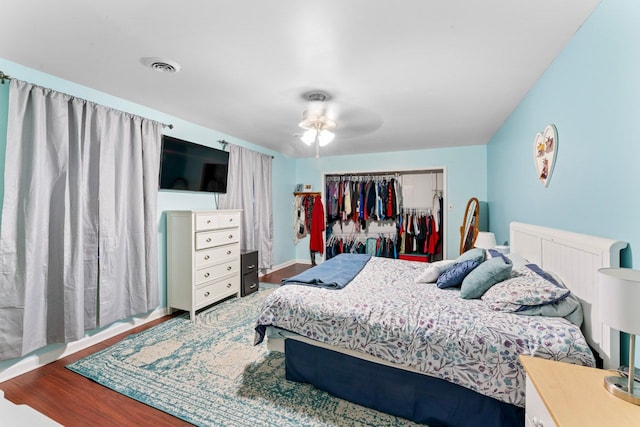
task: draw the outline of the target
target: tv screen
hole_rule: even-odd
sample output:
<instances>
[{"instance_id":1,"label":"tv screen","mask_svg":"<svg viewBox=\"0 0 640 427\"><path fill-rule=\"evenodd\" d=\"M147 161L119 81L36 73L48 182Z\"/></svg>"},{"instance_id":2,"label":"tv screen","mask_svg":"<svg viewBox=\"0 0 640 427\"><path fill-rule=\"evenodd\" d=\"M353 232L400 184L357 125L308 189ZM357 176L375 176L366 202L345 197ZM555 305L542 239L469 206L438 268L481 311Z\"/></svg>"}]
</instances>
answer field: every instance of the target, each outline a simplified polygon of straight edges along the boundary
<instances>
[{"instance_id":1,"label":"tv screen","mask_svg":"<svg viewBox=\"0 0 640 427\"><path fill-rule=\"evenodd\" d=\"M229 153L225 151L193 143L176 138L163 135L160 177L160 188L174 190L226 193Z\"/></svg>"}]
</instances>

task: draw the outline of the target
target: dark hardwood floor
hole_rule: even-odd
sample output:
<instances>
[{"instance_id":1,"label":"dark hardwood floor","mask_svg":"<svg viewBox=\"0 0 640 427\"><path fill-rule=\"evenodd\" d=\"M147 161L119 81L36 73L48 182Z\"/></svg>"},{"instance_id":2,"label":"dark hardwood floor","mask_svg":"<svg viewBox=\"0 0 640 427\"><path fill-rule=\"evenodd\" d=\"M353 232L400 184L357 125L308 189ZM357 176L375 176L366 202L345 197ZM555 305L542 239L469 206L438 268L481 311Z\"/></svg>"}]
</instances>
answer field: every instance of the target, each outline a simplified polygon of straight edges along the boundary
<instances>
[{"instance_id":1,"label":"dark hardwood floor","mask_svg":"<svg viewBox=\"0 0 640 427\"><path fill-rule=\"evenodd\" d=\"M16 404L26 404L61 424L68 427L81 426L189 426L186 422L115 392L65 368L66 365L112 345L131 334L140 332L164 321L173 316L166 316L109 339L40 368L4 382L0 383L0 389L4 391L5 398ZM260 282L279 283L284 278L291 277L309 268L307 264L296 264L262 276Z\"/></svg>"},{"instance_id":2,"label":"dark hardwood floor","mask_svg":"<svg viewBox=\"0 0 640 427\"><path fill-rule=\"evenodd\" d=\"M292 277L312 267L310 264L294 264L289 266L265 275L260 278L260 282L281 284L281 280Z\"/></svg>"}]
</instances>

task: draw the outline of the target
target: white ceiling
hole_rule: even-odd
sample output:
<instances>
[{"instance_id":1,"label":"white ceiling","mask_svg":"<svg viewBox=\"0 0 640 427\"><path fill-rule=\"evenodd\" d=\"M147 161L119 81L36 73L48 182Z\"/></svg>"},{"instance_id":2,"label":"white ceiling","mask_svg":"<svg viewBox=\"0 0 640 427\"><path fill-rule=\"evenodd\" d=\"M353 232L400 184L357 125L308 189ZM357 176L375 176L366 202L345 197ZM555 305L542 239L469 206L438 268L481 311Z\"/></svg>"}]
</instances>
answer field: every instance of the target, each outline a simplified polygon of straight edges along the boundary
<instances>
[{"instance_id":1,"label":"white ceiling","mask_svg":"<svg viewBox=\"0 0 640 427\"><path fill-rule=\"evenodd\" d=\"M301 143L295 135L302 133L297 125L307 104L301 95L317 88L332 95L330 109L338 124L335 141L321 149L321 155L332 155L486 144L532 86L601 0L321 0L257 0L211 1L125 0L94 1L78 0L15 0L3 2L0 18L0 57L131 101L277 151L291 157L314 157L315 150ZM143 66L139 58L151 56L164 57L178 62L183 68L178 74L159 73Z\"/></svg>"}]
</instances>

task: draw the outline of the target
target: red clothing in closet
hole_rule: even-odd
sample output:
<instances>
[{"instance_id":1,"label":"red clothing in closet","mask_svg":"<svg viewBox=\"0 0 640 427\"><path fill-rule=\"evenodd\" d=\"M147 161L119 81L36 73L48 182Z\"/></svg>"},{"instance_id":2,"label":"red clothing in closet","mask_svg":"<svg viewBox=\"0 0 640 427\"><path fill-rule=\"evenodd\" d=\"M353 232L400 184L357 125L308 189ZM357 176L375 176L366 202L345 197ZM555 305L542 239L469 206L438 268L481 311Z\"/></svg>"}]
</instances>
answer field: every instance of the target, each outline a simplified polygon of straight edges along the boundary
<instances>
[{"instance_id":1,"label":"red clothing in closet","mask_svg":"<svg viewBox=\"0 0 640 427\"><path fill-rule=\"evenodd\" d=\"M322 253L323 255L324 249L323 233L325 229L325 219L324 210L321 197L317 194L314 200L311 220L310 241L310 251Z\"/></svg>"}]
</instances>

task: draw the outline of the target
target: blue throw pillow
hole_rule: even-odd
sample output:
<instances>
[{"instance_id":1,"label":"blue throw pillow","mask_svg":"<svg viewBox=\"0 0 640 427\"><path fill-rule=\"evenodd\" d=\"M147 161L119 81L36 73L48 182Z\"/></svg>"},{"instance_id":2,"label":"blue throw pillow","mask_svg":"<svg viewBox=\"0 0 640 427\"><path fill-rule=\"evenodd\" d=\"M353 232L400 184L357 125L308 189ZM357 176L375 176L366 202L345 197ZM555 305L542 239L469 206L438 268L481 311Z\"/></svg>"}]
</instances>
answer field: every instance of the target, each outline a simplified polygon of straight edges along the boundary
<instances>
[{"instance_id":1,"label":"blue throw pillow","mask_svg":"<svg viewBox=\"0 0 640 427\"><path fill-rule=\"evenodd\" d=\"M465 299L470 299L479 298L489 289L494 285L510 277L512 269L512 263L501 256L497 256L484 262L465 277L461 285L461 289L460 296Z\"/></svg>"},{"instance_id":2,"label":"blue throw pillow","mask_svg":"<svg viewBox=\"0 0 640 427\"><path fill-rule=\"evenodd\" d=\"M459 286L467 275L481 263L475 259L470 259L461 262L457 262L440 275L436 283L439 288L445 288Z\"/></svg>"}]
</instances>

